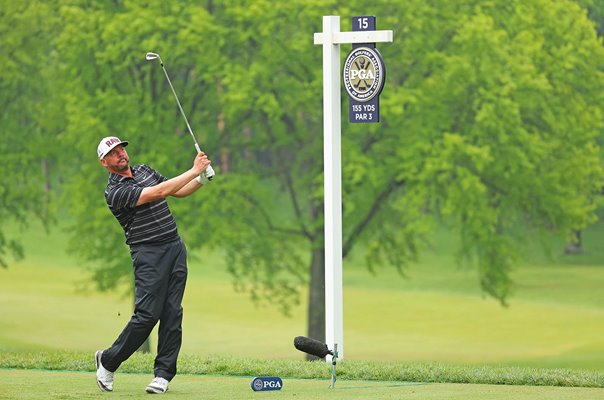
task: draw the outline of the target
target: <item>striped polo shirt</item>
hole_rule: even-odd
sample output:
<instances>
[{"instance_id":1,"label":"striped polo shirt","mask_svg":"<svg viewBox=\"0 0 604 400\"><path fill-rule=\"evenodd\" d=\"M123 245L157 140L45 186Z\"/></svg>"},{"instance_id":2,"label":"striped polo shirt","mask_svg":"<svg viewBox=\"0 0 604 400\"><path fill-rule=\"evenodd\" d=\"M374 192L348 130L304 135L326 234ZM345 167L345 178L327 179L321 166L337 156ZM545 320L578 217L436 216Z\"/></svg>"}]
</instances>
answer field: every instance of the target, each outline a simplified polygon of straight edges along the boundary
<instances>
[{"instance_id":1,"label":"striped polo shirt","mask_svg":"<svg viewBox=\"0 0 604 400\"><path fill-rule=\"evenodd\" d=\"M105 194L107 205L124 230L127 245L166 243L179 239L175 222L165 199L159 200L136 206L143 188L154 186L168 179L149 166L142 164L131 167L133 178L127 177L112 173L109 174L109 179Z\"/></svg>"}]
</instances>

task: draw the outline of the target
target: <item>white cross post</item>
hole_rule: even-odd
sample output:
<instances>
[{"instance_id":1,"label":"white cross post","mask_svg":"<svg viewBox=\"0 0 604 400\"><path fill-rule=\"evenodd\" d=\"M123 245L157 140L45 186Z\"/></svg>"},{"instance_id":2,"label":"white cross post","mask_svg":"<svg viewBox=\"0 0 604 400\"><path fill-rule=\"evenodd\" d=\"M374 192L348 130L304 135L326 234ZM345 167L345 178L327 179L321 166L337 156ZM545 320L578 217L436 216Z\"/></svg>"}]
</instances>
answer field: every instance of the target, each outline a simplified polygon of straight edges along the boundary
<instances>
[{"instance_id":1,"label":"white cross post","mask_svg":"<svg viewBox=\"0 0 604 400\"><path fill-rule=\"evenodd\" d=\"M324 139L324 197L325 253L325 287L326 343L331 350L337 349L339 359L343 359L344 354L343 337L343 302L342 279L342 202L341 179L341 97L340 44L393 42L393 34L391 30L379 31L340 32L340 16L323 16L323 32L314 34L314 45L323 45L323 85Z\"/></svg>"}]
</instances>

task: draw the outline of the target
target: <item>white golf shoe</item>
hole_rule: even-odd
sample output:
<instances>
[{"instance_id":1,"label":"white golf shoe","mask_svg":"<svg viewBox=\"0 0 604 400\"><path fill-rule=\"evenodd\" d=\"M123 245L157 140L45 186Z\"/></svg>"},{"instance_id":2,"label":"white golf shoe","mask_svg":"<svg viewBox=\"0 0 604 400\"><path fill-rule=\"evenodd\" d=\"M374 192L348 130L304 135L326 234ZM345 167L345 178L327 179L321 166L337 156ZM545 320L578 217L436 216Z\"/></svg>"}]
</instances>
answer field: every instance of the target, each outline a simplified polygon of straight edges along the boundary
<instances>
[{"instance_id":1,"label":"white golf shoe","mask_svg":"<svg viewBox=\"0 0 604 400\"><path fill-rule=\"evenodd\" d=\"M169 381L161 377L155 377L146 388L146 392L149 393L163 393L167 392L169 383Z\"/></svg>"},{"instance_id":2,"label":"white golf shoe","mask_svg":"<svg viewBox=\"0 0 604 400\"><path fill-rule=\"evenodd\" d=\"M95 352L95 362L97 371L96 372L97 383L101 391L105 391L109 392L113 391L114 373L109 371L104 368L101 362L102 351L100 350Z\"/></svg>"}]
</instances>

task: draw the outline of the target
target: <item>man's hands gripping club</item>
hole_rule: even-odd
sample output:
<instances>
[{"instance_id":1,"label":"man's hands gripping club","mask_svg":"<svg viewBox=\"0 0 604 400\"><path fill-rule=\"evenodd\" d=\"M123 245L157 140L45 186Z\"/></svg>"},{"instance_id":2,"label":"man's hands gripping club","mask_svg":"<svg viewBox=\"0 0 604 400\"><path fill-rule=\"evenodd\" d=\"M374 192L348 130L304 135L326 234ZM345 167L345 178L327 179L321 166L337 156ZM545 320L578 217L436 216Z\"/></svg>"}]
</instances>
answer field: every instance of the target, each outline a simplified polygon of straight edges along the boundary
<instances>
[{"instance_id":1,"label":"man's hands gripping club","mask_svg":"<svg viewBox=\"0 0 604 400\"><path fill-rule=\"evenodd\" d=\"M193 193L208 181L203 172L210 166L211 162L203 151L199 151L193 162L193 166L188 170L180 175L154 186L143 189L137 203L139 205L154 201L163 199L169 196L180 197L186 197Z\"/></svg>"},{"instance_id":2,"label":"man's hands gripping club","mask_svg":"<svg viewBox=\"0 0 604 400\"><path fill-rule=\"evenodd\" d=\"M198 175L195 179L202 185L206 184L214 176L214 172L211 166L211 162L208 158L203 151L199 150L197 145L198 153L194 161L194 169L199 162L202 168Z\"/></svg>"}]
</instances>

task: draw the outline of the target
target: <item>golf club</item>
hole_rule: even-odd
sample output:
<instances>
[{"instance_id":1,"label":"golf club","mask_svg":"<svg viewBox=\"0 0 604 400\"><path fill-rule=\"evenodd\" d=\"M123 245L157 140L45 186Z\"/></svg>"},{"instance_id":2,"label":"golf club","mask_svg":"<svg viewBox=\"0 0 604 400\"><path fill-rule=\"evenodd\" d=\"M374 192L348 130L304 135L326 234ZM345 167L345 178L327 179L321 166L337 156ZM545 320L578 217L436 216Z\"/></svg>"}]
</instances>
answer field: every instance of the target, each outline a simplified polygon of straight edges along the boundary
<instances>
[{"instance_id":1,"label":"golf club","mask_svg":"<svg viewBox=\"0 0 604 400\"><path fill-rule=\"evenodd\" d=\"M146 55L146 61L152 61L158 59L175 98L180 111L186 123L188 130L190 134L193 139L196 150L200 153L200 147L191 128L187 118L184 112L174 88L172 84L162 60L159 54L152 52L148 52ZM215 173L213 169L210 164L206 169L204 173L208 180L212 180L215 175Z\"/></svg>"}]
</instances>

